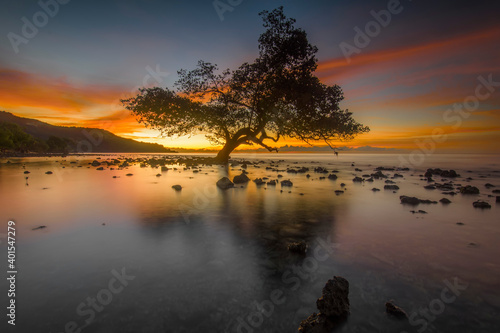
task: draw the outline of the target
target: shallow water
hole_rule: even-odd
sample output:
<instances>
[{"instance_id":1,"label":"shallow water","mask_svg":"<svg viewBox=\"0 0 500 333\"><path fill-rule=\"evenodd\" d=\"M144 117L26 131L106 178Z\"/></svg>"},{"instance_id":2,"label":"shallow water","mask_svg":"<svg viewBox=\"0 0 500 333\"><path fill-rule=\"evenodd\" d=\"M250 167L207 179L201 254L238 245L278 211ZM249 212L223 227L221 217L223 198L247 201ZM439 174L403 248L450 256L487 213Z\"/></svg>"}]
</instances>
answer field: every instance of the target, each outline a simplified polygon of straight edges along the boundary
<instances>
[{"instance_id":1,"label":"shallow water","mask_svg":"<svg viewBox=\"0 0 500 333\"><path fill-rule=\"evenodd\" d=\"M82 332L295 332L301 321L317 309L315 304L326 281L336 275L344 276L350 283L351 316L337 332L498 332L500 328L500 235L499 206L489 194L500 187L500 158L492 155L431 155L419 166L410 166L410 171L398 172L405 177L393 179L400 188L396 193L384 189L384 180L353 184L353 176L373 173L376 166L399 166L399 156L391 154L342 154L337 158L324 154L234 154L233 159L264 160L266 164L248 167L249 178L283 176L293 182L293 187L257 186L253 182L224 191L217 189L214 183L223 176L233 177L241 173L240 167L201 166L198 172L175 165L179 169L167 171L134 165L122 170L97 171L87 164L97 157L3 159L0 166L0 217L3 227L0 268L6 272L6 221L16 221L17 259L17 324L15 330L8 326L8 332L64 332L68 322L83 328L87 319L92 319ZM420 176L426 168L454 169L462 176L453 183L478 186L481 195L443 195L440 190L426 190ZM411 316L413 325L386 317L384 303L392 299ZM400 204L400 194L435 200L448 197L452 204L421 204L415 207ZM286 243L304 239L311 245L305 258L288 254ZM440 301L443 291L456 278L463 287L449 303ZM272 159L279 169L307 166L310 176L265 170ZM109 294L111 280L123 269L130 278L119 292ZM313 168L318 166L339 170L338 180L319 179L323 174L314 173ZM472 202L479 199L489 201L493 208L486 210L473 208ZM85 302L97 296L107 304L93 309ZM1 294L6 295L7 283L0 281ZM345 193L336 195L342 182L346 184ZM182 192L173 191L171 185L182 184ZM411 214L415 210L424 209L428 214ZM493 183L497 188L486 189L485 183ZM281 302L271 303L277 293ZM427 315L417 312L430 307ZM102 154L101 160L116 157ZM45 224L45 229L31 230ZM392 176L396 171L383 171Z\"/></svg>"}]
</instances>

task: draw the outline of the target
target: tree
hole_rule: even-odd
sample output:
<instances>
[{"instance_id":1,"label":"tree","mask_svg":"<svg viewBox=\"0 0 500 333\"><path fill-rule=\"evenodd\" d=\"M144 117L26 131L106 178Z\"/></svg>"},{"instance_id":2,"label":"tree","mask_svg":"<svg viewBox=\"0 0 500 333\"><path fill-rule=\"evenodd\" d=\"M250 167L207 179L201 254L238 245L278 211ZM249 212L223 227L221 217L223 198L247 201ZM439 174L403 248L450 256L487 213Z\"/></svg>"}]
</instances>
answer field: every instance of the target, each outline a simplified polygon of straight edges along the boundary
<instances>
[{"instance_id":1,"label":"tree","mask_svg":"<svg viewBox=\"0 0 500 333\"><path fill-rule=\"evenodd\" d=\"M32 148L36 140L30 135L25 132L22 127L14 123L4 122L0 122L0 148L2 151L9 150L14 150L22 152L26 152Z\"/></svg>"},{"instance_id":2,"label":"tree","mask_svg":"<svg viewBox=\"0 0 500 333\"><path fill-rule=\"evenodd\" d=\"M369 131L368 127L362 125L354 120L350 111L341 109L339 104L343 99L343 92L338 85L329 86L322 83L314 74L317 67L317 48L309 43L305 31L294 26L296 19L286 18L281 7L270 12L264 11L259 14L263 19L266 30L259 38L259 56L251 63L243 63L238 69L219 71L216 65L201 60L193 71L179 70L179 79L176 83L177 91L166 88L141 88L137 96L122 101L125 107L135 115L140 123L144 123L148 127L158 129L165 136L178 136L204 133L212 143L224 145L215 158L219 162L226 163L231 152L242 144L257 144L271 151L278 151L264 142L270 140L276 143L281 138L294 138L309 143L322 140L332 148L335 141L351 139L358 134Z\"/></svg>"}]
</instances>

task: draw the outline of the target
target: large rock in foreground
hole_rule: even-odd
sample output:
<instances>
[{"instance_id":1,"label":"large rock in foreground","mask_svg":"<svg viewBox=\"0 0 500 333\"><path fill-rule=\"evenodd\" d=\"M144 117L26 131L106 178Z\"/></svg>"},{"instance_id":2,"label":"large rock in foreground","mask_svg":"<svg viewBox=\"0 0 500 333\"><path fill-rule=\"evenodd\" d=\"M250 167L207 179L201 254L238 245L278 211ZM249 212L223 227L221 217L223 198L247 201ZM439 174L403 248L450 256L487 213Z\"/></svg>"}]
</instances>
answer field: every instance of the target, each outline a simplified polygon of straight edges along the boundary
<instances>
[{"instance_id":1,"label":"large rock in foreground","mask_svg":"<svg viewBox=\"0 0 500 333\"><path fill-rule=\"evenodd\" d=\"M324 314L328 317L347 317L350 312L350 306L348 297L349 291L349 284L347 280L341 277L335 276L332 280L328 280L322 292L322 296L317 300L317 307L320 312Z\"/></svg>"},{"instance_id":2,"label":"large rock in foreground","mask_svg":"<svg viewBox=\"0 0 500 333\"><path fill-rule=\"evenodd\" d=\"M350 313L350 306L348 297L349 291L349 284L347 280L341 277L335 276L334 278L328 281L323 289L321 297L317 301L317 307L320 312L319 314L314 313L305 320L302 321L298 330L299 332L306 333L328 333L336 326L347 318Z\"/></svg>"},{"instance_id":3,"label":"large rock in foreground","mask_svg":"<svg viewBox=\"0 0 500 333\"><path fill-rule=\"evenodd\" d=\"M234 187L234 183L228 178L226 177L224 177L217 181L216 185L221 189L228 189Z\"/></svg>"}]
</instances>

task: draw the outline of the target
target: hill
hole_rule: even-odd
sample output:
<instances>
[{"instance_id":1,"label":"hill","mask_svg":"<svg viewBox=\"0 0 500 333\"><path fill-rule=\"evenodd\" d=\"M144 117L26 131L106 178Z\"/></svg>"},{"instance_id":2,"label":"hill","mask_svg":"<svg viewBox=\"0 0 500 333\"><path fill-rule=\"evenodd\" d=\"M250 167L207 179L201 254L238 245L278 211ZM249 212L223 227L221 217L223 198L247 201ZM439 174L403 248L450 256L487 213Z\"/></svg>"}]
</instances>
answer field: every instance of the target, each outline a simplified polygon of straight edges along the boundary
<instances>
[{"instance_id":1,"label":"hill","mask_svg":"<svg viewBox=\"0 0 500 333\"><path fill-rule=\"evenodd\" d=\"M56 126L37 120L28 118L20 117L8 112L0 111L0 122L15 124L24 130L24 132L30 135L37 140L50 143L49 139L59 138L63 140L67 143L68 152L81 152L85 153L90 152L96 153L111 152L174 152L158 144L140 142L130 139L120 137L106 130L94 128Z\"/></svg>"}]
</instances>

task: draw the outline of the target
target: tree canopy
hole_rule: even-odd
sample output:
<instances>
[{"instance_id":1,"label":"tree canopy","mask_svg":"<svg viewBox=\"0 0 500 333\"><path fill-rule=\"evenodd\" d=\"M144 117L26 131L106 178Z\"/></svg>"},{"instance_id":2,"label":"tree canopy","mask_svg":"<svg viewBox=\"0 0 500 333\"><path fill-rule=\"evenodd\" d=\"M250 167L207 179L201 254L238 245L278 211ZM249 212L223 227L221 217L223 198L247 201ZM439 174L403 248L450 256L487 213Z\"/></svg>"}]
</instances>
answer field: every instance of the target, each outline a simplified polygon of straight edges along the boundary
<instances>
[{"instance_id":1,"label":"tree canopy","mask_svg":"<svg viewBox=\"0 0 500 333\"><path fill-rule=\"evenodd\" d=\"M200 61L194 70L179 70L176 90L157 87L140 89L137 96L122 100L123 105L136 116L139 122L143 123L148 127L158 129L165 136L180 136L204 133L212 143L224 145L216 158L221 162L227 162L230 153L241 144L257 144L271 151L278 151L264 141L278 142L279 138L293 138L309 143L322 140L332 148L336 141L351 139L359 134L370 130L353 119L350 111L340 109L339 103L344 99L342 89L337 85L325 85L314 75L317 65L317 48L309 43L306 32L302 29L295 27L295 19L286 17L281 7L270 12L264 11L260 13L266 29L259 39L259 56L251 63L244 63L237 69L219 71L217 65Z\"/></svg>"}]
</instances>

